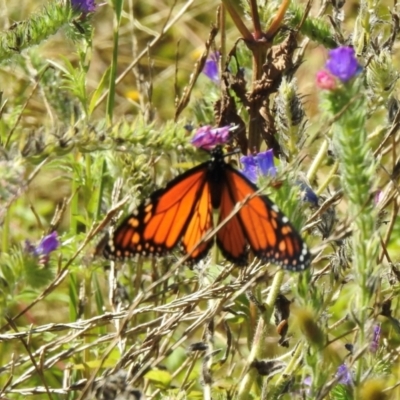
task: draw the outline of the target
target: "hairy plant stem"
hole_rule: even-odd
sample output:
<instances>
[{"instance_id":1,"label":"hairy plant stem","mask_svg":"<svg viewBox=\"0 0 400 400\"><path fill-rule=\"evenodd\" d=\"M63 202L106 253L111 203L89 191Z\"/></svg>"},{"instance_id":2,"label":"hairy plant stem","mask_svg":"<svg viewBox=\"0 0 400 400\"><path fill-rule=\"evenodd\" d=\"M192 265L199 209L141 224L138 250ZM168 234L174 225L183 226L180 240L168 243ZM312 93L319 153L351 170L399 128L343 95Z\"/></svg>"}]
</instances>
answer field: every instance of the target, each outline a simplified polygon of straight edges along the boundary
<instances>
[{"instance_id":1,"label":"hairy plant stem","mask_svg":"<svg viewBox=\"0 0 400 400\"><path fill-rule=\"evenodd\" d=\"M59 0L58 1L50 2L37 13L32 15L29 19L15 23L6 31L0 33L0 63L11 59L12 57L17 56L24 50L39 44L53 35L64 26L72 21L74 14L69 6Z\"/></svg>"},{"instance_id":2,"label":"hairy plant stem","mask_svg":"<svg viewBox=\"0 0 400 400\"><path fill-rule=\"evenodd\" d=\"M253 384L258 374L257 370L255 368L251 368L251 364L257 359L258 360L265 358L266 348L265 344L268 336L268 327L273 311L275 302L280 290L284 276L284 270L280 270L275 274L273 282L270 288L270 291L265 304L266 309L259 321L256 330L253 343L244 372L245 374L241 382L237 399L240 400L247 400Z\"/></svg>"},{"instance_id":3,"label":"hairy plant stem","mask_svg":"<svg viewBox=\"0 0 400 400\"><path fill-rule=\"evenodd\" d=\"M360 94L362 88L358 78L355 82L347 84L340 91L337 96L332 95L331 110L340 117L332 124L333 141L338 155L340 167L342 186L347 199L349 216L353 222L352 253L352 260L358 286L355 298L355 323L359 326L358 347L364 347L366 339L366 326L370 302L374 292L373 277L378 249L378 243L375 231L374 210L370 194L373 175L375 171L375 164L368 140L365 125L367 114L366 98ZM356 383L360 381L365 361L364 357L360 357L357 363Z\"/></svg>"}]
</instances>

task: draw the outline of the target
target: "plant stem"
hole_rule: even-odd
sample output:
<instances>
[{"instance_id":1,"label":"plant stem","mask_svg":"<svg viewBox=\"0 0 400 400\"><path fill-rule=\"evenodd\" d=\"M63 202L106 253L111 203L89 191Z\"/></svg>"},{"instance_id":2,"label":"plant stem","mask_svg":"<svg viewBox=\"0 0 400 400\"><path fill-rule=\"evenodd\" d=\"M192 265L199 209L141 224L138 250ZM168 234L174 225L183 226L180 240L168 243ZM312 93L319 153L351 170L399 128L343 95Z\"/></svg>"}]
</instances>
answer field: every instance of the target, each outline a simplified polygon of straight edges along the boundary
<instances>
[{"instance_id":1,"label":"plant stem","mask_svg":"<svg viewBox=\"0 0 400 400\"><path fill-rule=\"evenodd\" d=\"M280 290L284 276L284 270L278 270L274 277L273 283L270 288L270 291L265 304L266 309L262 316L259 320L254 337L254 340L248 360L244 370L246 374L245 375L241 382L237 399L240 400L247 400L253 384L258 374L257 370L255 368L251 368L251 364L257 359L257 360L265 358L266 348L265 344L268 334L268 327L273 311L275 302Z\"/></svg>"},{"instance_id":2,"label":"plant stem","mask_svg":"<svg viewBox=\"0 0 400 400\"><path fill-rule=\"evenodd\" d=\"M122 10L123 0L115 0L114 5L114 21L113 44L112 62L111 64L109 89L106 108L107 118L109 123L112 123L115 98L116 78L117 72L118 54L119 32L120 23Z\"/></svg>"}]
</instances>

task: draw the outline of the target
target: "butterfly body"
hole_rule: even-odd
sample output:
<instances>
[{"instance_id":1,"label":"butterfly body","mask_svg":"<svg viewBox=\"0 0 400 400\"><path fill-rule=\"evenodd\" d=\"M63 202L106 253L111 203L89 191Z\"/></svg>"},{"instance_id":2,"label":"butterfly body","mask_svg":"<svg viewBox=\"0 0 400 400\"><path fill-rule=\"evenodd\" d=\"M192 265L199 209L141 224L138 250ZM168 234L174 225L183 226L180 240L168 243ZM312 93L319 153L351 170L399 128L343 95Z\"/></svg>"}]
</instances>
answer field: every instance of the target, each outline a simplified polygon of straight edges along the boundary
<instances>
[{"instance_id":1,"label":"butterfly body","mask_svg":"<svg viewBox=\"0 0 400 400\"><path fill-rule=\"evenodd\" d=\"M202 239L214 228L213 212L219 212L218 224L223 224L216 234L216 242L222 253L228 260L239 265L247 265L249 249L256 256L266 261L273 261L286 269L303 270L309 265L310 257L307 247L296 230L268 197L257 193L258 188L237 170L225 162L222 149L218 147L211 152L211 159L185 172L169 182L165 188L156 191L116 228L115 232L110 236L104 249L104 255L108 258L125 258L136 254L160 256L170 251L179 244L184 254L188 256L188 262L195 262L205 257L213 243L213 239ZM237 211L233 216L231 211Z\"/></svg>"}]
</instances>

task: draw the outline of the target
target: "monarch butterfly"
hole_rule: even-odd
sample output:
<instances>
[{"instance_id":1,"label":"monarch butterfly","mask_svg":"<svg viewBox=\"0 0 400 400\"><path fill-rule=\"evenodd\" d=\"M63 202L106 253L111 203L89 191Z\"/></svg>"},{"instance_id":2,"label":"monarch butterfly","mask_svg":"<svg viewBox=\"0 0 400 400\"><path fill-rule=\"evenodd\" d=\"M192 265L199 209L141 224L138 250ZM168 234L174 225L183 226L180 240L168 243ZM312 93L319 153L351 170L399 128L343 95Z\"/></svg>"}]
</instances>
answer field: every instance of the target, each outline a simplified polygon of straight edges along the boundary
<instances>
[{"instance_id":1,"label":"monarch butterfly","mask_svg":"<svg viewBox=\"0 0 400 400\"><path fill-rule=\"evenodd\" d=\"M103 253L106 258L117 259L127 258L136 254L160 256L172 250L180 242L184 253L190 262L196 262L205 257L213 243L212 239L201 242L206 233L213 228L213 210L219 210L219 223L225 220L234 209L237 203L242 202L242 207L216 232L216 243L225 258L238 265L246 265L248 261L248 252L250 248L254 255L265 261L272 261L289 270L296 271L304 270L310 264L310 255L306 245L288 219L267 196L255 194L259 189L237 170L225 162L222 148L218 145L211 153L211 159L185 172L169 182L165 188L156 191L119 225L111 236L104 238L100 243L103 247Z\"/></svg>"}]
</instances>

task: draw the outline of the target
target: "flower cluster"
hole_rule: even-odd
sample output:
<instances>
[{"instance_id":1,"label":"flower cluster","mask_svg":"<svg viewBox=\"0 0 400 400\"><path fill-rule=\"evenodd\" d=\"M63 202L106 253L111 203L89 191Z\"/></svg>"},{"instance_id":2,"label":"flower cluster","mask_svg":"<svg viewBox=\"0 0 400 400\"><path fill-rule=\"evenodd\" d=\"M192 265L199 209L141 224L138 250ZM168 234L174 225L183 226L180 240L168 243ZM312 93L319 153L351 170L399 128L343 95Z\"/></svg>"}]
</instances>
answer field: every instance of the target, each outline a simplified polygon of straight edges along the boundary
<instances>
[{"instance_id":1,"label":"flower cluster","mask_svg":"<svg viewBox=\"0 0 400 400\"><path fill-rule=\"evenodd\" d=\"M338 378L338 383L341 384L349 386L353 384L353 377L351 372L346 365L347 364L342 363L337 369L335 375L336 378ZM309 396L311 393L311 388L313 381L312 376L308 376L304 378L303 383L305 387L306 394Z\"/></svg>"},{"instance_id":2,"label":"flower cluster","mask_svg":"<svg viewBox=\"0 0 400 400\"><path fill-rule=\"evenodd\" d=\"M264 152L261 152L255 155L243 156L240 160L243 166L242 172L251 182L255 183L259 176L266 176L275 177L277 173L277 169L274 163L273 149L271 149ZM318 197L312 189L303 180L296 180L295 184L300 188L301 201L310 203L315 206L318 206Z\"/></svg>"},{"instance_id":3,"label":"flower cluster","mask_svg":"<svg viewBox=\"0 0 400 400\"><path fill-rule=\"evenodd\" d=\"M274 162L273 149L262 152L255 155L243 156L240 160L243 166L243 173L251 182L256 182L259 175L264 176L268 176L275 177L277 171Z\"/></svg>"},{"instance_id":4,"label":"flower cluster","mask_svg":"<svg viewBox=\"0 0 400 400\"><path fill-rule=\"evenodd\" d=\"M338 382L345 385L351 385L353 382L353 378L351 372L346 365L347 364L343 364L339 366L336 373L336 377L339 378Z\"/></svg>"},{"instance_id":5,"label":"flower cluster","mask_svg":"<svg viewBox=\"0 0 400 400\"><path fill-rule=\"evenodd\" d=\"M339 79L342 83L346 83L354 77L360 72L361 68L356 58L354 49L352 47L342 46L330 51L329 54L329 58L326 63L325 70L322 70L317 73L316 80L317 86L322 89L331 90L335 89L337 85L336 79Z\"/></svg>"},{"instance_id":6,"label":"flower cluster","mask_svg":"<svg viewBox=\"0 0 400 400\"><path fill-rule=\"evenodd\" d=\"M230 134L231 126L226 126L217 128L213 128L209 125L205 125L197 130L191 142L195 147L204 149L205 150L211 150L215 147L219 145L225 144L229 140Z\"/></svg>"},{"instance_id":7,"label":"flower cluster","mask_svg":"<svg viewBox=\"0 0 400 400\"><path fill-rule=\"evenodd\" d=\"M240 160L243 167L242 172L251 182L256 183L259 176L264 176L275 177L277 173L277 169L274 163L273 149L262 152L260 152L254 155L242 156ZM209 125L205 125L197 130L191 141L194 146L206 150L211 150L215 147L227 143L230 137L230 132L233 128L229 126L226 126L218 128L213 128ZM301 193L301 200L304 202L308 202L318 207L318 197L313 191L305 182L299 180L295 183L300 187Z\"/></svg>"},{"instance_id":8,"label":"flower cluster","mask_svg":"<svg viewBox=\"0 0 400 400\"><path fill-rule=\"evenodd\" d=\"M49 254L58 248L60 244L56 230L50 234L46 236L41 240L37 246L35 246L28 240L25 241L25 251L29 254L40 259L41 264L46 264L49 258Z\"/></svg>"}]
</instances>

